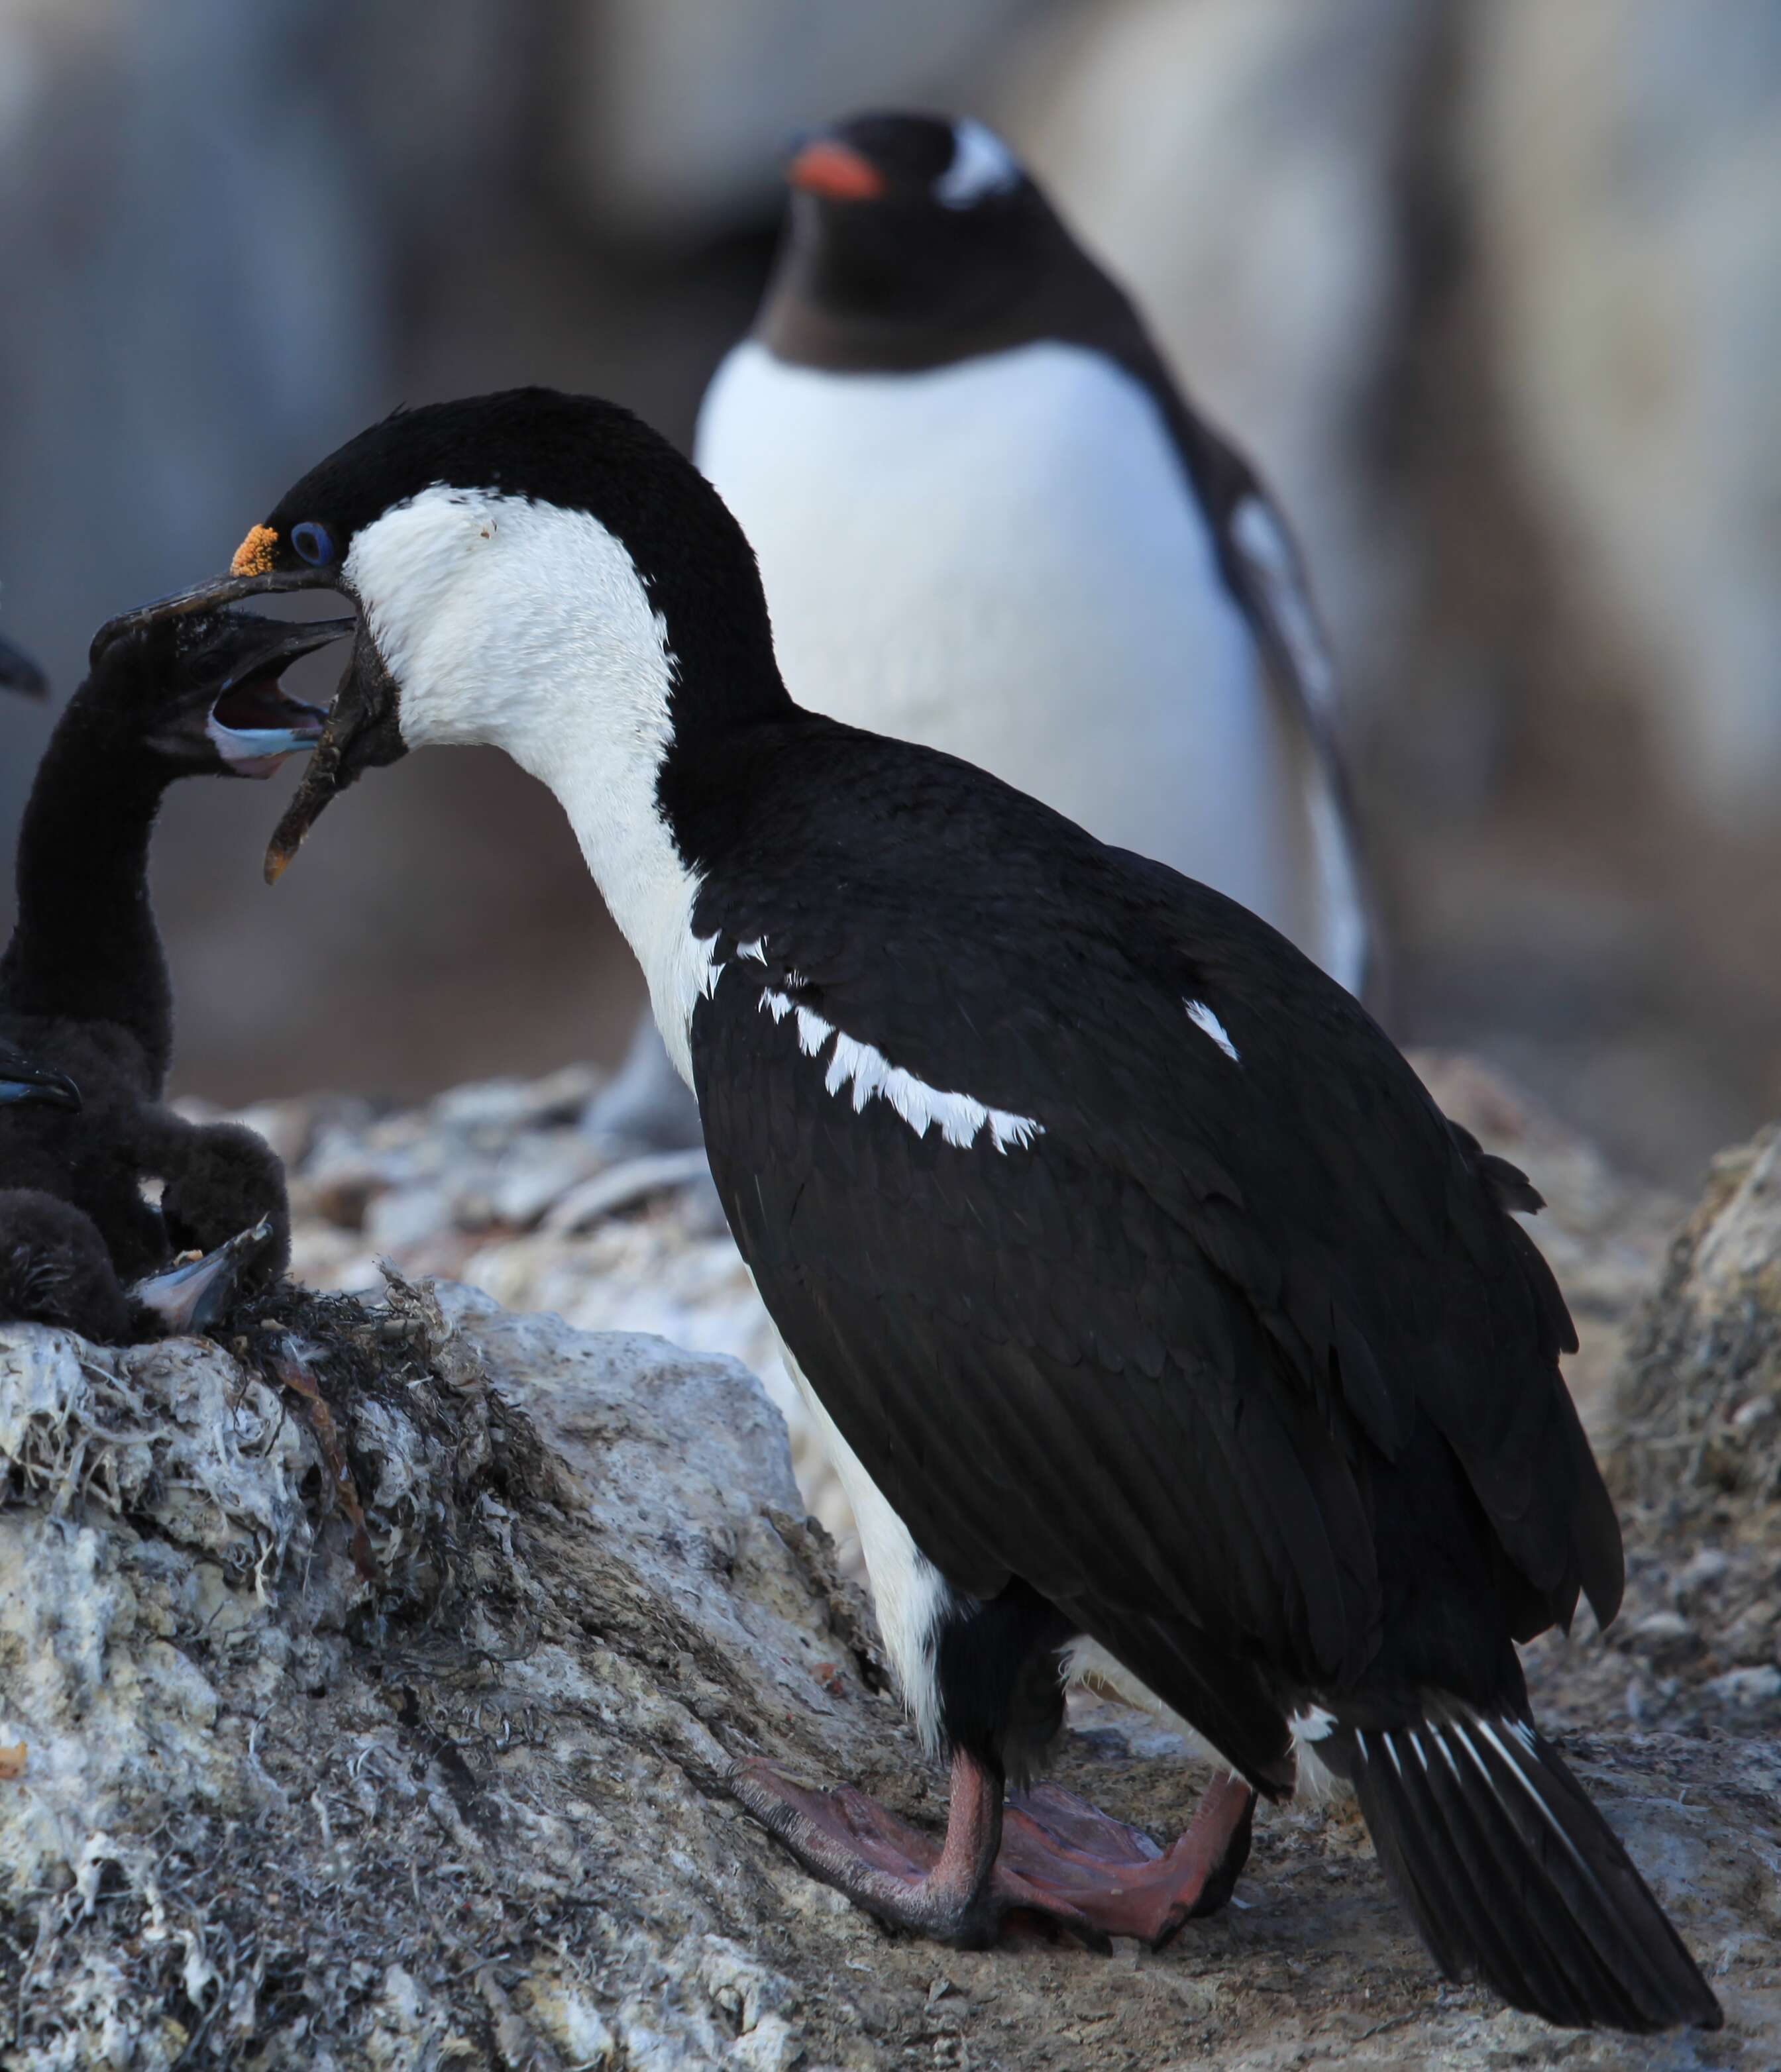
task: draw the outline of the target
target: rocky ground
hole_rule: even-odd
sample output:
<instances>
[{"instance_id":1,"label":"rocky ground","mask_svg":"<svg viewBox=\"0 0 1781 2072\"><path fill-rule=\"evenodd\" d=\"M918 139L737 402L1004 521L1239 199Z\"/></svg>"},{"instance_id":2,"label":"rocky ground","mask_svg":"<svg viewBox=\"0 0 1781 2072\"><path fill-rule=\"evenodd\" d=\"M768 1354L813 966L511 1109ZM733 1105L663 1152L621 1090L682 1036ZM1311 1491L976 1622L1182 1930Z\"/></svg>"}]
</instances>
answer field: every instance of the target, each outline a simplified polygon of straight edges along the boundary
<instances>
[{"instance_id":1,"label":"rocky ground","mask_svg":"<svg viewBox=\"0 0 1781 2072\"><path fill-rule=\"evenodd\" d=\"M1342 1809L1269 1814L1232 1908L1158 1955L1124 1947L1108 1959L1031 1936L966 1956L886 1933L804 1878L726 1796L730 1761L765 1751L816 1777L849 1772L917 1819L940 1806L876 1662L869 1612L794 1480L780 1417L729 1346L770 1367L762 1322L704 1189L661 1169L615 1170L577 1128L586 1080L463 1090L417 1114L322 1102L260 1116L293 1163L306 1276L376 1290L370 1301L293 1294L232 1319L227 1339L107 1351L31 1327L0 1333L0 2060L6 2072L220 2066L334 2068L1009 2067L1772 2066L1781 2061L1781 1768L1774 1626L1781 1460L1781 1196L1774 1137L1726 1156L1672 1248L1676 1206L1631 1187L1510 1089L1457 1060L1423 1061L1449 1109L1530 1168L1553 1202L1538 1227L1573 1294L1586 1338L1578 1390L1626 1510L1632 1580L1621 1626L1533 1651L1539 1704L1715 1980L1729 2013L1722 2035L1655 2041L1562 2036L1436 1980L1388 1896L1359 1827ZM1178 1823L1201 1781L1154 1724L1099 1704L1074 1715L1063 1780L1160 1833ZM479 1285L427 1290L403 1276L424 1268ZM806 1449L806 1486L845 1524ZM652 1323L687 1349L615 1328Z\"/></svg>"}]
</instances>

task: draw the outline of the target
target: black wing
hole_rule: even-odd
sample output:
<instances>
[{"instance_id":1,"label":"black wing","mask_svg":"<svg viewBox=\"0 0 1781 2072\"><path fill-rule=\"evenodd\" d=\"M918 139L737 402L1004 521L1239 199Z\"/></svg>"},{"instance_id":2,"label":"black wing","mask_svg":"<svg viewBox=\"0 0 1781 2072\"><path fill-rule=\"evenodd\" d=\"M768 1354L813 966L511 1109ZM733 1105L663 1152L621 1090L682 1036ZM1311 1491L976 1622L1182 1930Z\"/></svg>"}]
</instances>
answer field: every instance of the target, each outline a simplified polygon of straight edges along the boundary
<instances>
[{"instance_id":1,"label":"black wing","mask_svg":"<svg viewBox=\"0 0 1781 2072\"><path fill-rule=\"evenodd\" d=\"M1401 1059L1355 1003L1281 938L1218 894L1100 845L977 773L912 750L911 797L866 796L843 741L806 796L794 876L761 844L743 902L710 879L700 908L725 967L693 1021L694 1068L714 1172L739 1244L794 1356L918 1543L959 1589L987 1596L1018 1575L1081 1622L1237 1761L1277 1781L1286 1762L1279 1693L1356 1687L1377 1668L1405 1578L1380 1572L1407 1531L1394 1474L1431 1495L1445 1474L1457 1501L1409 1500L1454 1581L1520 1634L1569 1615L1581 1581L1605 1618L1619 1597L1619 1533L1557 1370L1570 1328L1557 1288L1469 1145L1450 1132ZM885 1079L895 1068L935 1094L969 1096L985 1114L912 1127L933 1100Z\"/></svg>"}]
</instances>

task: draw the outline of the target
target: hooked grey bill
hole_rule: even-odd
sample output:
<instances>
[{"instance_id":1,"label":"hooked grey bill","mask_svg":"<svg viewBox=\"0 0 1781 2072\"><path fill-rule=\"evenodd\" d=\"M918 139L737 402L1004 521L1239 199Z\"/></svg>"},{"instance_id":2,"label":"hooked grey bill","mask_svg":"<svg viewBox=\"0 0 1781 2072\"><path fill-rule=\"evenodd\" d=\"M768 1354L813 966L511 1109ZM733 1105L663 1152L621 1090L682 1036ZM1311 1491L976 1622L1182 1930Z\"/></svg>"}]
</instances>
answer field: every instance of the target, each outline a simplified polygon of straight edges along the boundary
<instances>
[{"instance_id":1,"label":"hooked grey bill","mask_svg":"<svg viewBox=\"0 0 1781 2072\"><path fill-rule=\"evenodd\" d=\"M405 750L395 722L395 687L360 618L351 660L335 693L309 765L270 839L263 868L267 883L276 883L321 812L334 796L352 783L364 768L396 760ZM319 567L269 570L222 577L153 602L106 623L94 638L95 657L114 639L166 619L241 602L250 597L315 589L333 590L351 598L335 569Z\"/></svg>"}]
</instances>

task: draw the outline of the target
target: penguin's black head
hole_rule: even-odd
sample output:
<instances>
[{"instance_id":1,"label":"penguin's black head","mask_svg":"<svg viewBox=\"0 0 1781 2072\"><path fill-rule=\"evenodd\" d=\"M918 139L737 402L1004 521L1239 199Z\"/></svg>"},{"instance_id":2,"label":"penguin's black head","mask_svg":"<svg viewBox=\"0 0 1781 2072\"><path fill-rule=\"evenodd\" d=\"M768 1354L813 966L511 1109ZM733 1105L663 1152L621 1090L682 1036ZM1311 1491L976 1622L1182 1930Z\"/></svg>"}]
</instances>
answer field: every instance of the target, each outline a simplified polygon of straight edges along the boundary
<instances>
[{"instance_id":1,"label":"penguin's black head","mask_svg":"<svg viewBox=\"0 0 1781 2072\"><path fill-rule=\"evenodd\" d=\"M987 218L1008 215L1031 183L1009 149L993 132L975 120L907 113L874 112L858 115L802 142L788 163L786 178L795 195L812 197L839 209L873 204L886 213L918 216L936 209L953 220L978 212Z\"/></svg>"},{"instance_id":2,"label":"penguin's black head","mask_svg":"<svg viewBox=\"0 0 1781 2072\"><path fill-rule=\"evenodd\" d=\"M714 491L680 454L625 409L597 399L530 388L400 411L348 441L296 483L241 542L228 577L146 607L104 630L102 642L261 592L326 587L349 597L358 613L353 650L315 758L271 842L266 874L275 879L330 799L360 775L425 743L496 740L543 775L566 734L605 721L619 742L660 748L706 685L730 716L785 703L752 552Z\"/></svg>"},{"instance_id":3,"label":"penguin's black head","mask_svg":"<svg viewBox=\"0 0 1781 2072\"><path fill-rule=\"evenodd\" d=\"M177 615L119 628L117 622L101 630L93 644L90 672L80 697L89 720L179 776L208 774L258 778L269 775L287 755L315 750L322 738L326 715L320 709L291 697L282 687L282 674L298 659L354 630L351 619L291 623L226 606Z\"/></svg>"},{"instance_id":4,"label":"penguin's black head","mask_svg":"<svg viewBox=\"0 0 1781 2072\"><path fill-rule=\"evenodd\" d=\"M959 329L993 321L1069 240L1043 195L1002 141L975 119L876 112L854 117L803 142L787 166L792 204L775 293L820 319Z\"/></svg>"}]
</instances>

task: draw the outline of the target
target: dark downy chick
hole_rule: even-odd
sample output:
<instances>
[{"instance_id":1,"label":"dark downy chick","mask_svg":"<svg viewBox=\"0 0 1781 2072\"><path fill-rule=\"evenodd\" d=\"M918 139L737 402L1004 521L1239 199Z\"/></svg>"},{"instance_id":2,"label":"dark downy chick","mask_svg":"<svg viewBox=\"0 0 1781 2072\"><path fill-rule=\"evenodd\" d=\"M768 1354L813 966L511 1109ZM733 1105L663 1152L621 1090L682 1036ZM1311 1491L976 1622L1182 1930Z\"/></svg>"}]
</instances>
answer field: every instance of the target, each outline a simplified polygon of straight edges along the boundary
<instances>
[{"instance_id":1,"label":"dark downy chick","mask_svg":"<svg viewBox=\"0 0 1781 2072\"><path fill-rule=\"evenodd\" d=\"M265 1284L289 1263L289 1216L282 1164L262 1139L237 1124L194 1125L161 1103L173 1042L171 989L146 885L148 848L162 796L179 778L202 775L266 775L288 754L314 746L323 715L284 696L278 680L284 668L343 631L338 622L294 627L237 610L191 615L96 645L90 673L62 715L37 773L22 826L18 860L19 921L0 965L0 1038L13 1071L1 1059L0 1146L0 1317L62 1324L109 1341L199 1326L222 1311L238 1286ZM161 1182L158 1207L144 1190Z\"/></svg>"}]
</instances>

